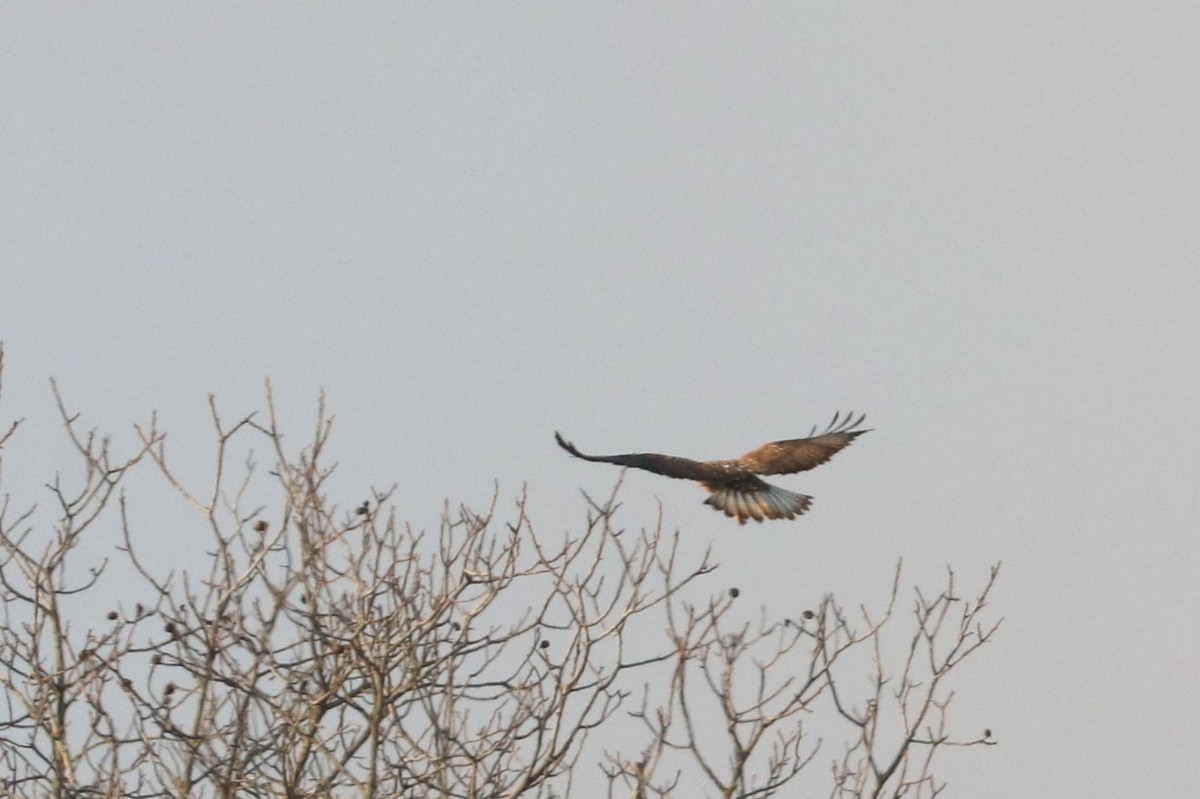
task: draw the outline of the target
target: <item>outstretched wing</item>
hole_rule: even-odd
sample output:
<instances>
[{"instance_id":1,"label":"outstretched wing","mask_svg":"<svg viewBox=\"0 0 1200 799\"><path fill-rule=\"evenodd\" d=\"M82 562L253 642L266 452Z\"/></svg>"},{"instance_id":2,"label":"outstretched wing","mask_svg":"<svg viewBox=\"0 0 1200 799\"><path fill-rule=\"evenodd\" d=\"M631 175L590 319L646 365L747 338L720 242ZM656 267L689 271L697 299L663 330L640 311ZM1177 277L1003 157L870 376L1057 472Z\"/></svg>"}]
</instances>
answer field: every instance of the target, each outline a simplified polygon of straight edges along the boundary
<instances>
[{"instance_id":1,"label":"outstretched wing","mask_svg":"<svg viewBox=\"0 0 1200 799\"><path fill-rule=\"evenodd\" d=\"M554 435L559 446L574 456L592 462L601 462L641 469L672 478L702 481L726 476L723 471L715 470L710 464L679 457L652 453L635 453L597 456L584 454L557 432Z\"/></svg>"},{"instance_id":2,"label":"outstretched wing","mask_svg":"<svg viewBox=\"0 0 1200 799\"><path fill-rule=\"evenodd\" d=\"M853 442L856 437L870 430L857 429L865 419L865 413L855 418L852 412L844 416L837 414L827 428L817 435L815 427L807 438L778 441L766 444L739 458L737 462L750 471L762 475L787 474L812 469L830 460L833 455Z\"/></svg>"}]
</instances>

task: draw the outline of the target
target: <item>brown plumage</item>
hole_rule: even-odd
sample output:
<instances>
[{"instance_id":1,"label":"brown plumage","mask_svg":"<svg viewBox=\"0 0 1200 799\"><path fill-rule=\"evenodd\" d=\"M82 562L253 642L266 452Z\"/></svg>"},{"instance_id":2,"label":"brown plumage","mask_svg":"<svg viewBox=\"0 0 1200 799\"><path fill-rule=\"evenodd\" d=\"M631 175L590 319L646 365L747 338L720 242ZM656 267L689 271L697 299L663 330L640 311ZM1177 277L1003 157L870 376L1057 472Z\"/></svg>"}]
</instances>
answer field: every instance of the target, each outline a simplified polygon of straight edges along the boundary
<instances>
[{"instance_id":1,"label":"brown plumage","mask_svg":"<svg viewBox=\"0 0 1200 799\"><path fill-rule=\"evenodd\" d=\"M766 519L794 518L810 508L812 497L773 486L760 479L757 475L788 474L808 470L824 463L868 429L858 429L865 419L865 414L855 417L853 413L843 416L838 413L824 431L817 435L815 426L807 438L784 440L768 443L734 460L700 461L653 453L635 453L606 456L585 455L556 431L555 437L558 444L569 453L584 460L637 468L670 477L697 481L712 494L705 502L743 524L751 517L759 523Z\"/></svg>"}]
</instances>

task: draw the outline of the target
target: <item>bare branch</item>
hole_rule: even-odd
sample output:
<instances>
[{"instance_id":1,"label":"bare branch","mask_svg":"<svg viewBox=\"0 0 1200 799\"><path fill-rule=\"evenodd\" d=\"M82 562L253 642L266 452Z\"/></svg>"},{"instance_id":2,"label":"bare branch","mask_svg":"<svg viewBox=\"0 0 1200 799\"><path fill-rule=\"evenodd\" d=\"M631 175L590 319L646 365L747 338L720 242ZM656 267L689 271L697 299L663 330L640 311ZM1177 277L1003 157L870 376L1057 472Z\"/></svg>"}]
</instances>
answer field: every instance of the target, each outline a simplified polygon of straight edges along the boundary
<instances>
[{"instance_id":1,"label":"bare branch","mask_svg":"<svg viewBox=\"0 0 1200 799\"><path fill-rule=\"evenodd\" d=\"M979 592L964 595L952 570L936 596L916 588L911 617L902 612L899 563L883 608L848 611L831 594L796 617L745 607L738 590L716 584L721 569L686 537L663 529L662 511L650 528L624 529L618 499L621 482L603 500L584 495L584 520L576 531L552 535L533 523L524 491L503 511L498 489L483 512L446 504L437 529L417 531L397 520L389 489L356 489L347 501L328 455L334 423L321 397L310 439L297 452L286 446L270 383L264 413L225 415L210 396L214 465L203 485L188 485L173 471L156 415L136 430L133 454L119 458L110 439L83 428L52 383L64 429L84 470L74 483L58 476L47 485L56 521L44 530L32 510L12 512L7 495L0 504L0 702L0 764L5 796L440 796L479 799L592 796L603 783L610 798L792 796L819 753L843 740L832 764L832 797L935 796L942 790L932 771L937 752L997 744L991 733L961 737L950 726L951 673L994 637L999 627L987 608L999 564ZM202 519L209 554L204 562L161 571L137 553L142 536L121 485L144 459ZM113 593L108 560L84 561L79 542L103 545L105 513L120 526L112 557L134 575L140 602L87 608ZM911 622L898 647L891 638Z\"/></svg>"}]
</instances>

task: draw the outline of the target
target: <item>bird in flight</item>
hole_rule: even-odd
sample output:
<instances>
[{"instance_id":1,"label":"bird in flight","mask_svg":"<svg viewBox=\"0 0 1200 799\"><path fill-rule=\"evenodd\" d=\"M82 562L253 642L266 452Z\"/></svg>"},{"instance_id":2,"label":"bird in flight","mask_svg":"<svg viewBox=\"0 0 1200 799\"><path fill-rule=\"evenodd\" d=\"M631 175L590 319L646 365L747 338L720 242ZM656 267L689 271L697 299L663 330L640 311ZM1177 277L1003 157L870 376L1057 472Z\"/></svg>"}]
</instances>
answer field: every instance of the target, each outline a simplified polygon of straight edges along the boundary
<instances>
[{"instance_id":1,"label":"bird in flight","mask_svg":"<svg viewBox=\"0 0 1200 799\"><path fill-rule=\"evenodd\" d=\"M790 474L811 469L824 463L869 429L859 429L866 416L838 413L824 431L818 434L815 426L807 438L784 440L768 443L734 460L702 461L654 453L636 453L602 456L584 454L556 431L556 442L570 454L587 461L608 463L641 469L669 477L696 481L712 495L704 502L742 524L751 518L760 523L765 519L792 519L809 509L813 497L773 486L760 479L758 475Z\"/></svg>"}]
</instances>

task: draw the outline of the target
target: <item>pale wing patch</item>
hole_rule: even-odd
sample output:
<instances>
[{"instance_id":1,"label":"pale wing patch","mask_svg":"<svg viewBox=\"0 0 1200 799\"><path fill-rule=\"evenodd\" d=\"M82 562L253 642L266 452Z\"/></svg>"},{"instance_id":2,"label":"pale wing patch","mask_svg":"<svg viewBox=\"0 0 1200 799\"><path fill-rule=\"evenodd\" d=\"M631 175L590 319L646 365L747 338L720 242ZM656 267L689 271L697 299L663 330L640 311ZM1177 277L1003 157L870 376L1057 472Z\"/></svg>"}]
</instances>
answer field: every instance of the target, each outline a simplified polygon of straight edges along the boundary
<instances>
[{"instance_id":1,"label":"pale wing patch","mask_svg":"<svg viewBox=\"0 0 1200 799\"><path fill-rule=\"evenodd\" d=\"M847 415L836 415L828 427L819 435L813 430L809 437L771 442L743 455L737 462L749 471L762 475L794 473L811 469L823 464L868 430L858 428L865 419L865 415L856 416L852 413Z\"/></svg>"}]
</instances>

